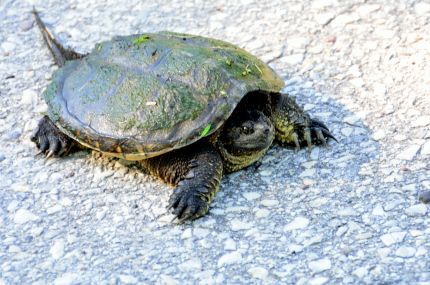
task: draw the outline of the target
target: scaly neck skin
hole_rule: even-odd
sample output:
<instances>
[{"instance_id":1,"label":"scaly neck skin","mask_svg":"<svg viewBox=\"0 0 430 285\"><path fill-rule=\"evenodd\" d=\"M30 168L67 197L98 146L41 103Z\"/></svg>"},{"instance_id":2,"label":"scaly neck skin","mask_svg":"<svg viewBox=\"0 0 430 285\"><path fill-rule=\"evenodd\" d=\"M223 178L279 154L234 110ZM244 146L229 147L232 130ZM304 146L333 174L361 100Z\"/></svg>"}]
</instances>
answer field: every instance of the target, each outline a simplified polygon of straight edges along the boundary
<instances>
[{"instance_id":1,"label":"scaly neck skin","mask_svg":"<svg viewBox=\"0 0 430 285\"><path fill-rule=\"evenodd\" d=\"M229 173L237 171L246 167L250 165L260 159L266 152L269 149L270 145L266 148L254 153L246 155L242 155L238 156L230 154L225 147L221 143L217 143L215 146L221 156L223 163L223 169L224 173Z\"/></svg>"}]
</instances>

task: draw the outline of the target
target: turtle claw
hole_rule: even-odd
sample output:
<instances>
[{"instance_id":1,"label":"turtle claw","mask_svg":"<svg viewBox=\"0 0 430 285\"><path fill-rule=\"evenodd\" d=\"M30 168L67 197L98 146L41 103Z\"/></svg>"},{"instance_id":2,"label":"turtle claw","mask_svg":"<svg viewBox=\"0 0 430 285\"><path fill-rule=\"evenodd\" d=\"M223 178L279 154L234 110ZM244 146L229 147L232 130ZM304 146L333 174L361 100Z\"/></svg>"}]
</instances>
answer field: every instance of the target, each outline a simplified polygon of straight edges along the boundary
<instances>
[{"instance_id":1,"label":"turtle claw","mask_svg":"<svg viewBox=\"0 0 430 285\"><path fill-rule=\"evenodd\" d=\"M312 147L312 143L311 130L308 128L306 128L304 132L304 139L306 142L308 147L310 148Z\"/></svg>"},{"instance_id":2,"label":"turtle claw","mask_svg":"<svg viewBox=\"0 0 430 285\"><path fill-rule=\"evenodd\" d=\"M46 158L49 158L53 156L60 156L68 152L73 145L73 141L68 137L61 132L52 122L46 115L39 122L37 128L30 138L31 141L34 142L39 150L36 155L42 154L46 154Z\"/></svg>"},{"instance_id":3,"label":"turtle claw","mask_svg":"<svg viewBox=\"0 0 430 285\"><path fill-rule=\"evenodd\" d=\"M186 184L180 184L174 191L171 196L169 200L169 204L166 209L170 210L173 209L172 214L176 215L172 221L178 220L179 225L180 224L186 221L196 219L204 215L208 210L208 202L204 201L197 193L199 192L186 186Z\"/></svg>"},{"instance_id":4,"label":"turtle claw","mask_svg":"<svg viewBox=\"0 0 430 285\"><path fill-rule=\"evenodd\" d=\"M51 149L46 156L46 158L50 158L54 153L53 149L52 151Z\"/></svg>"}]
</instances>

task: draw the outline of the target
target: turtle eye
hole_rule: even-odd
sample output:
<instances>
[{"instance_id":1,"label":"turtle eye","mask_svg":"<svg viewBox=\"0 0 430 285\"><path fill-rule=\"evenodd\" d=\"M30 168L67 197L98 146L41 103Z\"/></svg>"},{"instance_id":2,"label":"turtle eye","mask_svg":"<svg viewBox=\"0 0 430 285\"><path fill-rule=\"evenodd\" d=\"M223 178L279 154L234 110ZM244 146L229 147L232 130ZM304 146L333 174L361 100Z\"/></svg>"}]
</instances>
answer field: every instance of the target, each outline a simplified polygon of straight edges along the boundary
<instances>
[{"instance_id":1,"label":"turtle eye","mask_svg":"<svg viewBox=\"0 0 430 285\"><path fill-rule=\"evenodd\" d=\"M253 132L252 128L250 128L246 126L242 126L242 133L247 135L252 133Z\"/></svg>"}]
</instances>

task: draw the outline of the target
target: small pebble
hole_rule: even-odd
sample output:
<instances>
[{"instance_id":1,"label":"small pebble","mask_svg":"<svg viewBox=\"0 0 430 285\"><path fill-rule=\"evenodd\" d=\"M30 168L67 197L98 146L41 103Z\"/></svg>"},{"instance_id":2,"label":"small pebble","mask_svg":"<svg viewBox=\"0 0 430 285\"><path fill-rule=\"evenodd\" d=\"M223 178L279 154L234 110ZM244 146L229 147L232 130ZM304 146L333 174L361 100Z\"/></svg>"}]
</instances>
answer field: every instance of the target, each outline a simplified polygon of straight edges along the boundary
<instances>
[{"instance_id":1,"label":"small pebble","mask_svg":"<svg viewBox=\"0 0 430 285\"><path fill-rule=\"evenodd\" d=\"M64 273L59 277L54 280L54 285L67 285L78 284L81 282L78 282L79 278L80 275L76 273Z\"/></svg>"},{"instance_id":2,"label":"small pebble","mask_svg":"<svg viewBox=\"0 0 430 285\"><path fill-rule=\"evenodd\" d=\"M419 201L423 203L430 203L430 191L424 191L419 194Z\"/></svg>"},{"instance_id":3,"label":"small pebble","mask_svg":"<svg viewBox=\"0 0 430 285\"><path fill-rule=\"evenodd\" d=\"M235 219L230 222L231 228L234 231L247 230L251 228L252 228L252 224L250 223L245 222Z\"/></svg>"},{"instance_id":4,"label":"small pebble","mask_svg":"<svg viewBox=\"0 0 430 285\"><path fill-rule=\"evenodd\" d=\"M406 234L406 232L390 232L392 233L388 233L381 236L380 238L384 244L384 245L389 246L390 246L393 244L402 242Z\"/></svg>"},{"instance_id":5,"label":"small pebble","mask_svg":"<svg viewBox=\"0 0 430 285\"><path fill-rule=\"evenodd\" d=\"M172 277L168 275L162 274L161 273L160 278L162 282L162 284L167 285L178 285L181 283Z\"/></svg>"},{"instance_id":6,"label":"small pebble","mask_svg":"<svg viewBox=\"0 0 430 285\"><path fill-rule=\"evenodd\" d=\"M399 159L410 161L416 156L420 148L420 145L413 145L408 147L401 152L400 153L397 157Z\"/></svg>"},{"instance_id":7,"label":"small pebble","mask_svg":"<svg viewBox=\"0 0 430 285\"><path fill-rule=\"evenodd\" d=\"M300 229L306 228L309 224L310 223L309 219L308 219L304 217L296 217L295 219L284 227L284 231L288 231Z\"/></svg>"},{"instance_id":8,"label":"small pebble","mask_svg":"<svg viewBox=\"0 0 430 285\"><path fill-rule=\"evenodd\" d=\"M138 281L139 280L135 277L131 275L119 275L118 277L123 284L136 284Z\"/></svg>"},{"instance_id":9,"label":"small pebble","mask_svg":"<svg viewBox=\"0 0 430 285\"><path fill-rule=\"evenodd\" d=\"M314 272L314 273L318 273L322 272L331 268L331 262L329 259L325 258L317 260L316 260L309 262L308 267L309 265L310 270Z\"/></svg>"},{"instance_id":10,"label":"small pebble","mask_svg":"<svg viewBox=\"0 0 430 285\"><path fill-rule=\"evenodd\" d=\"M410 216L418 216L425 215L427 211L427 206L423 204L418 204L410 207L405 210L405 213Z\"/></svg>"},{"instance_id":11,"label":"small pebble","mask_svg":"<svg viewBox=\"0 0 430 285\"><path fill-rule=\"evenodd\" d=\"M63 239L59 239L55 241L50 250L50 252L51 256L55 259L59 259L60 258L64 255L64 251L65 243Z\"/></svg>"},{"instance_id":12,"label":"small pebble","mask_svg":"<svg viewBox=\"0 0 430 285\"><path fill-rule=\"evenodd\" d=\"M234 251L235 252L230 252L223 255L219 258L218 263L217 262L218 267L221 267L225 265L231 265L229 264L240 263L242 260L242 256L240 252Z\"/></svg>"},{"instance_id":13,"label":"small pebble","mask_svg":"<svg viewBox=\"0 0 430 285\"><path fill-rule=\"evenodd\" d=\"M328 280L329 282L329 278L321 276L317 277L316 277L309 280L309 285L320 285L325 284Z\"/></svg>"},{"instance_id":14,"label":"small pebble","mask_svg":"<svg viewBox=\"0 0 430 285\"><path fill-rule=\"evenodd\" d=\"M397 256L407 258L414 256L416 252L416 249L412 247L404 246L402 246L398 248L395 253Z\"/></svg>"},{"instance_id":15,"label":"small pebble","mask_svg":"<svg viewBox=\"0 0 430 285\"><path fill-rule=\"evenodd\" d=\"M249 269L248 272L253 278L261 279L262 280L266 280L268 275L268 271L265 268L261 267L253 267Z\"/></svg>"},{"instance_id":16,"label":"small pebble","mask_svg":"<svg viewBox=\"0 0 430 285\"><path fill-rule=\"evenodd\" d=\"M14 218L14 222L18 224L23 224L28 222L35 221L39 219L39 217L31 212L25 209L20 209L15 213Z\"/></svg>"}]
</instances>

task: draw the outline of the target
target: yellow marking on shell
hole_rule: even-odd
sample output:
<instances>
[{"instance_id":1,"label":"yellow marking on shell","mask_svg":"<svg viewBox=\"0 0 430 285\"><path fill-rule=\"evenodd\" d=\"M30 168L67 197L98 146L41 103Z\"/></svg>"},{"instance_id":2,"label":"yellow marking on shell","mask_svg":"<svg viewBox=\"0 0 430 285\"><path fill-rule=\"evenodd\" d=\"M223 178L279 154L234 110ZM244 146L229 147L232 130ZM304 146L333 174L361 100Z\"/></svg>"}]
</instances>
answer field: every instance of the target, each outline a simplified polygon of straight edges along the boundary
<instances>
[{"instance_id":1,"label":"yellow marking on shell","mask_svg":"<svg viewBox=\"0 0 430 285\"><path fill-rule=\"evenodd\" d=\"M95 143L95 147L98 149L100 149L100 144L97 140Z\"/></svg>"},{"instance_id":2,"label":"yellow marking on shell","mask_svg":"<svg viewBox=\"0 0 430 285\"><path fill-rule=\"evenodd\" d=\"M155 106L157 103L153 101L148 101L148 103L147 101L145 105L148 106Z\"/></svg>"},{"instance_id":3,"label":"yellow marking on shell","mask_svg":"<svg viewBox=\"0 0 430 285\"><path fill-rule=\"evenodd\" d=\"M76 137L79 137L80 135L80 130L78 130L80 129L76 130Z\"/></svg>"},{"instance_id":4,"label":"yellow marking on shell","mask_svg":"<svg viewBox=\"0 0 430 285\"><path fill-rule=\"evenodd\" d=\"M117 153L122 153L123 152L121 147L118 145L116 148Z\"/></svg>"}]
</instances>

